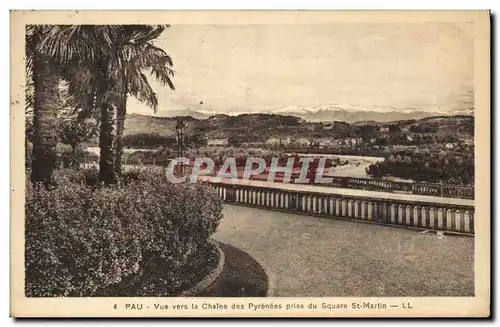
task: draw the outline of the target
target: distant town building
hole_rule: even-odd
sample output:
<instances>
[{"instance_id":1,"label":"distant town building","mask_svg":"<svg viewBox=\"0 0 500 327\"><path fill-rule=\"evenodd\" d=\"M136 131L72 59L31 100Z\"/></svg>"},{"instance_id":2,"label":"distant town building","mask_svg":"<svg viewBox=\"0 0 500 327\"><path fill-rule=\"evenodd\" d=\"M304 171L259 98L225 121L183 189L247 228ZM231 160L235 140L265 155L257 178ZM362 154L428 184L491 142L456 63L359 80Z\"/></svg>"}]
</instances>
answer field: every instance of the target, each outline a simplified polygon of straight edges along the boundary
<instances>
[{"instance_id":1,"label":"distant town building","mask_svg":"<svg viewBox=\"0 0 500 327\"><path fill-rule=\"evenodd\" d=\"M445 148L449 149L453 149L454 147L455 146L451 143L447 143L445 146Z\"/></svg>"},{"instance_id":2,"label":"distant town building","mask_svg":"<svg viewBox=\"0 0 500 327\"><path fill-rule=\"evenodd\" d=\"M264 143L267 145L275 146L278 145L287 145L291 143L291 138L289 137L283 138L275 137L271 137Z\"/></svg>"},{"instance_id":3,"label":"distant town building","mask_svg":"<svg viewBox=\"0 0 500 327\"><path fill-rule=\"evenodd\" d=\"M226 146L229 144L228 139L229 138L208 138L207 141L207 145L210 146Z\"/></svg>"},{"instance_id":4,"label":"distant town building","mask_svg":"<svg viewBox=\"0 0 500 327\"><path fill-rule=\"evenodd\" d=\"M248 141L247 146L251 148L256 148L261 147L265 144L261 142L249 142Z\"/></svg>"},{"instance_id":5,"label":"distant town building","mask_svg":"<svg viewBox=\"0 0 500 327\"><path fill-rule=\"evenodd\" d=\"M362 141L362 138L343 138L345 139L341 140L341 144L346 147L355 147L361 145Z\"/></svg>"},{"instance_id":6,"label":"distant town building","mask_svg":"<svg viewBox=\"0 0 500 327\"><path fill-rule=\"evenodd\" d=\"M330 148L334 146L334 140L330 138L321 138L317 140L316 141L316 142L319 148Z\"/></svg>"},{"instance_id":7,"label":"distant town building","mask_svg":"<svg viewBox=\"0 0 500 327\"><path fill-rule=\"evenodd\" d=\"M310 140L306 138L299 138L295 140L294 139L293 144L294 144L301 147L309 147L311 144Z\"/></svg>"},{"instance_id":8,"label":"distant town building","mask_svg":"<svg viewBox=\"0 0 500 327\"><path fill-rule=\"evenodd\" d=\"M380 127L379 130L380 133L388 133L389 131L389 127L387 127L383 126L385 127Z\"/></svg>"}]
</instances>

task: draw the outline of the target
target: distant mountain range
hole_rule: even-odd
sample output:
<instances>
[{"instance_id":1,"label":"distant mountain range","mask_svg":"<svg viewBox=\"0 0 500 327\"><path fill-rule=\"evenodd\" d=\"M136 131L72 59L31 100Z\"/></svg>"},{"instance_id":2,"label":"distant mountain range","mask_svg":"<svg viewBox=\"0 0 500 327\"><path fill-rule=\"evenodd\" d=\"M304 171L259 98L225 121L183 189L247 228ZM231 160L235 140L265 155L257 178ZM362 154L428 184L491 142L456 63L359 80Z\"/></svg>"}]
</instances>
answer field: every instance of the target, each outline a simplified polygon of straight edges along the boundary
<instances>
[{"instance_id":1,"label":"distant mountain range","mask_svg":"<svg viewBox=\"0 0 500 327\"><path fill-rule=\"evenodd\" d=\"M377 107L369 108L353 106L337 105L327 105L313 108L309 108L294 106L285 107L280 109L257 112L250 112L253 114L270 114L292 116L298 117L310 122L328 122L341 121L351 123L363 121L378 122L386 122L415 119L437 116L466 115L473 115L473 109L469 109L455 110L451 112L443 112L436 110L427 110L407 108L402 109L394 108L385 108ZM188 109L184 110L170 110L162 113L165 117L188 116L198 119L206 119L212 116L219 115L225 115L234 116L240 114L237 110L227 113L205 110L192 110Z\"/></svg>"},{"instance_id":2,"label":"distant mountain range","mask_svg":"<svg viewBox=\"0 0 500 327\"><path fill-rule=\"evenodd\" d=\"M257 113L253 114L228 115L220 114L201 119L197 119L191 116L181 116L186 127L184 135L210 137L228 137L235 145L244 142L260 142L276 136L293 138L308 137L344 137L360 130L362 125L382 126L396 125L402 128L415 128L441 134L464 134L472 136L474 128L474 117L470 115L442 115L415 119L404 116L405 119L383 122L365 119L373 117L351 116L353 119L358 118L366 120L359 120L353 123L341 122L327 123L309 122L299 117L282 114L274 114ZM142 134L155 135L171 138L176 138L177 117L162 117L146 115L130 114L125 121L125 128L124 135ZM396 116L384 116L388 119Z\"/></svg>"}]
</instances>

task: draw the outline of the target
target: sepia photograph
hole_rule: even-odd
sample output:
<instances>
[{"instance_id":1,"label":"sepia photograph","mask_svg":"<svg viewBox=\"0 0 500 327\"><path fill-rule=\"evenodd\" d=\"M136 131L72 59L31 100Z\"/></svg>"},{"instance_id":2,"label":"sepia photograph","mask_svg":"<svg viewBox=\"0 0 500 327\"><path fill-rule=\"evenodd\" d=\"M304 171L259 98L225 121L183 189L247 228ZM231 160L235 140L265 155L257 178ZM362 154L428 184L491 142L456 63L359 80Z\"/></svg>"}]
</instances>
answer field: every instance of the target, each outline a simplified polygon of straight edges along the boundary
<instances>
[{"instance_id":1,"label":"sepia photograph","mask_svg":"<svg viewBox=\"0 0 500 327\"><path fill-rule=\"evenodd\" d=\"M13 316L73 315L142 316L242 315L247 316L404 316L439 308L427 301L482 301L467 312L450 304L445 316L489 316L489 12L352 13L280 13L220 13L180 13L142 12L139 20L106 21L96 12L16 12L11 13L11 23L19 44L12 52L12 222L12 267L18 282L12 285ZM52 301L73 301L68 312L54 306ZM74 308L85 303L100 303L95 310Z\"/></svg>"}]
</instances>

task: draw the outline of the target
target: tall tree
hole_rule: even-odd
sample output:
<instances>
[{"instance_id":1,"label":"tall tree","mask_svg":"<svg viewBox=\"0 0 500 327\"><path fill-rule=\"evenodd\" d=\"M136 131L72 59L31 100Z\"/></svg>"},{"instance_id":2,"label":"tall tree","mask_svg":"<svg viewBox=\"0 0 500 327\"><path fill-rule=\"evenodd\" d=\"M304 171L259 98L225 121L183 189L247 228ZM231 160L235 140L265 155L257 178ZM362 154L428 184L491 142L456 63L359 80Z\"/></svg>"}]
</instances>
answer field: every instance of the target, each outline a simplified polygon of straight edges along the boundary
<instances>
[{"instance_id":1,"label":"tall tree","mask_svg":"<svg viewBox=\"0 0 500 327\"><path fill-rule=\"evenodd\" d=\"M33 136L32 141L33 145L31 167L31 182L41 182L48 186L52 181L52 174L55 166L56 158L57 132L57 113L60 108L59 85L58 67L54 63L51 57L40 46L44 37L46 37L48 30L45 26L27 26L26 31L26 49L27 63L26 70L28 77L28 81L32 81L34 89L34 96L32 97L27 86L27 102L33 102Z\"/></svg>"},{"instance_id":2,"label":"tall tree","mask_svg":"<svg viewBox=\"0 0 500 327\"><path fill-rule=\"evenodd\" d=\"M100 181L110 184L115 183L120 172L121 152L121 137L123 133L127 98L129 94L150 105L156 110L158 100L147 79L145 72L149 71L157 80L173 89L172 76L173 78L172 59L161 49L156 47L153 42L164 30L168 26L132 25L116 25L98 26L87 25L83 26L53 26L49 35L44 41L45 48L51 49L51 54L66 65L70 92L80 101L79 105L92 115L99 115L100 123L99 145L101 150L100 161Z\"/></svg>"},{"instance_id":3,"label":"tall tree","mask_svg":"<svg viewBox=\"0 0 500 327\"><path fill-rule=\"evenodd\" d=\"M149 83L146 73L152 75L158 82L164 86L168 86L171 90L175 89L172 80L174 75L172 58L163 50L154 45L154 42L168 26L138 25L125 25L121 37L123 44L123 48L121 49L122 65L113 78L123 81L121 101L118 106L117 117L117 151L115 159L115 165L117 173L121 174L121 160L123 152L122 138L124 130L124 125L127 109L127 97L130 95L147 104L156 112L158 104L158 99L156 94Z\"/></svg>"}]
</instances>

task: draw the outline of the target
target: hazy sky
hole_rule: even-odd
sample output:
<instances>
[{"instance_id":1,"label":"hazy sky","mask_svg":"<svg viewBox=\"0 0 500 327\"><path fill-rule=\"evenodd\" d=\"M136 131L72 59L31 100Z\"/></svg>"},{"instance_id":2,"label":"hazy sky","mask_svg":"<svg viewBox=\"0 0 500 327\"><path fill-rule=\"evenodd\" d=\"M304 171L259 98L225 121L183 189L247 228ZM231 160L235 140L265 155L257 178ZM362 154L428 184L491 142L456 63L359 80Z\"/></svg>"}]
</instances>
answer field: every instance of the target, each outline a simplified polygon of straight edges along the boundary
<instances>
[{"instance_id":1,"label":"hazy sky","mask_svg":"<svg viewBox=\"0 0 500 327\"><path fill-rule=\"evenodd\" d=\"M326 105L339 105L369 107L417 108L427 110L450 111L457 108L472 107L473 81L473 26L469 24L434 23L420 23L406 24L388 23L383 24L233 25L196 25L172 26L161 35L157 44L171 55L174 62L176 74L174 81L177 91L172 91L152 81L153 86L159 97L159 115L167 114L169 110L191 109L224 112L264 111L290 106L315 107ZM149 113L153 111L135 101L130 101L129 112Z\"/></svg>"}]
</instances>

